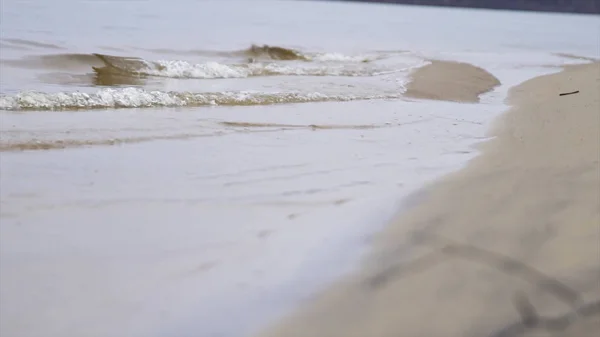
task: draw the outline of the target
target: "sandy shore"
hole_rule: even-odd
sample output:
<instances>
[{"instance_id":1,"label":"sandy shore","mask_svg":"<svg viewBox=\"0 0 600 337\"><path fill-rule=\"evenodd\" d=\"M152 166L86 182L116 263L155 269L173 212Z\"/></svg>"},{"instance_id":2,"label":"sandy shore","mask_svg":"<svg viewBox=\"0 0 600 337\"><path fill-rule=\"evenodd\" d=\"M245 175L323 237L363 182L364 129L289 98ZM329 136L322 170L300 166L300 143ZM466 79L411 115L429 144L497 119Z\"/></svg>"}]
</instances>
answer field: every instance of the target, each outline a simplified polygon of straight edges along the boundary
<instances>
[{"instance_id":1,"label":"sandy shore","mask_svg":"<svg viewBox=\"0 0 600 337\"><path fill-rule=\"evenodd\" d=\"M501 118L492 132L497 137L482 146L483 154L471 162L467 168L443 179L426 190L422 202L402 215L374 239L374 251L360 272L334 285L289 318L265 332L263 336L294 337L503 336L592 336L600 327L600 266L600 63L567 67L562 73L535 78L511 89L509 101L513 108ZM577 90L577 94L562 96L558 94Z\"/></svg>"},{"instance_id":2,"label":"sandy shore","mask_svg":"<svg viewBox=\"0 0 600 337\"><path fill-rule=\"evenodd\" d=\"M431 99L447 101L464 102L474 103L479 102L479 98L481 94L488 92L500 84L499 80L487 71L483 69L467 63L436 60L430 60L431 63L423 67L417 69L411 76L411 82L407 85L405 96L420 99Z\"/></svg>"}]
</instances>

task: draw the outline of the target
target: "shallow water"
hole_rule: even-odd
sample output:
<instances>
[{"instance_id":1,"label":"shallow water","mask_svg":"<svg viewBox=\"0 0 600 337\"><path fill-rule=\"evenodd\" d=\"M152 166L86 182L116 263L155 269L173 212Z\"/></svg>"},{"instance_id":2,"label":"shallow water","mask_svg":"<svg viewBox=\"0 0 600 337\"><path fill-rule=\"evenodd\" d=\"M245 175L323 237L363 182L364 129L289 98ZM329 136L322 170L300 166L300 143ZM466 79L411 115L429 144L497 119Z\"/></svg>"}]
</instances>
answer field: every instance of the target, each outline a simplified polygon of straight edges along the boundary
<instances>
[{"instance_id":1,"label":"shallow water","mask_svg":"<svg viewBox=\"0 0 600 337\"><path fill-rule=\"evenodd\" d=\"M401 200L430 181L459 168L478 153L472 146L485 138L490 121L506 108L502 103L509 87L534 75L556 71L556 65L585 61L570 56L599 57L599 35L600 22L593 16L498 12L317 2L251 1L29 1L3 0L1 13L0 140L0 220L0 334L10 336L247 336L309 298L313 292L351 268L368 245L368 238L395 213ZM504 84L483 97L481 105L408 100L401 95L411 70L425 64L428 58L458 60L482 66Z\"/></svg>"}]
</instances>

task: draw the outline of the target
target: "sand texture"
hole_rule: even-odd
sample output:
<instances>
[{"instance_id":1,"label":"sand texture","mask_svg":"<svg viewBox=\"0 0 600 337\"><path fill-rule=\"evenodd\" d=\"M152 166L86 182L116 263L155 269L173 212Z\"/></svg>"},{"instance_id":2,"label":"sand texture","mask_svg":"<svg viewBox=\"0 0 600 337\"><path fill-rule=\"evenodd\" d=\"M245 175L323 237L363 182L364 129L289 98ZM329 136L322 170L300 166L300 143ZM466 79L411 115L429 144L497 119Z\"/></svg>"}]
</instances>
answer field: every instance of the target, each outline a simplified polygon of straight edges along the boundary
<instances>
[{"instance_id":1,"label":"sand texture","mask_svg":"<svg viewBox=\"0 0 600 337\"><path fill-rule=\"evenodd\" d=\"M405 95L412 98L462 102L479 102L479 96L484 93L488 92L500 84L500 81L490 73L483 69L470 64L457 62L432 60L430 64L417 69L412 75L411 81L407 86Z\"/></svg>"},{"instance_id":2,"label":"sand texture","mask_svg":"<svg viewBox=\"0 0 600 337\"><path fill-rule=\"evenodd\" d=\"M511 89L509 101L513 108L498 121L491 132L497 137L481 146L483 153L462 170L435 183L421 194L419 203L402 214L373 240L374 251L358 273L335 284L301 309L263 334L269 337L381 337L558 336L594 336L600 329L600 142L600 63L567 67L562 73L538 77ZM425 92L418 80L411 90ZM577 90L577 94L562 96L558 94ZM434 98L437 88L427 89Z\"/></svg>"}]
</instances>

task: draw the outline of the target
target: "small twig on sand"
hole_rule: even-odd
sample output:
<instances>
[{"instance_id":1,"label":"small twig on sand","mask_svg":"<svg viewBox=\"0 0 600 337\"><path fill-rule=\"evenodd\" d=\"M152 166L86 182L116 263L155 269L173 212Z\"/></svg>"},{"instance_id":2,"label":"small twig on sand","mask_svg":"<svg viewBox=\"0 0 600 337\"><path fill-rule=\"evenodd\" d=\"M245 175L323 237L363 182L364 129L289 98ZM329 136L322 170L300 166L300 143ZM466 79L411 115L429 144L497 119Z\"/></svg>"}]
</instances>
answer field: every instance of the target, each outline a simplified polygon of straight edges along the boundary
<instances>
[{"instance_id":1,"label":"small twig on sand","mask_svg":"<svg viewBox=\"0 0 600 337\"><path fill-rule=\"evenodd\" d=\"M579 90L576 91L564 93L560 93L559 96L563 96L575 94L579 93Z\"/></svg>"}]
</instances>

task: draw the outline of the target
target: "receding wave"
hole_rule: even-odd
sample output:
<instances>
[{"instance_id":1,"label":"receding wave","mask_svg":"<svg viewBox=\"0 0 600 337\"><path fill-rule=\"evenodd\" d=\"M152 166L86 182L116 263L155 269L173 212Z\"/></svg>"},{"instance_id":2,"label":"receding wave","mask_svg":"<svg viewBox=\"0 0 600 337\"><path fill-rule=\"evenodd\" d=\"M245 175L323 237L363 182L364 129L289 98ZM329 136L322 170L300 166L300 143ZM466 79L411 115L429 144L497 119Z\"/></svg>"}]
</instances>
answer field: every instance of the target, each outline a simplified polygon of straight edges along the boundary
<instances>
[{"instance_id":1,"label":"receding wave","mask_svg":"<svg viewBox=\"0 0 600 337\"><path fill-rule=\"evenodd\" d=\"M324 124L311 124L307 125L297 124L264 123L248 122L235 122L226 121L218 123L229 127L256 128L274 128L272 127L280 128L303 129L311 129L315 130L322 129L324 130L329 129L350 129L355 130L370 129L385 128L393 126L391 123L381 125L373 124L356 125Z\"/></svg>"},{"instance_id":2,"label":"receding wave","mask_svg":"<svg viewBox=\"0 0 600 337\"><path fill-rule=\"evenodd\" d=\"M102 136L102 130L93 130L88 137L71 133L67 135L54 135L59 138L45 137L39 137L22 130L18 130L11 136L12 131L5 132L5 137L0 138L0 152L13 151L46 150L96 146L105 146L131 144L159 140L179 140L212 137L218 137L241 133L267 133L294 130L360 130L398 127L402 125L389 123L381 124L311 124L307 125L299 124L262 123L240 122L231 122L223 121L217 123L227 128L209 132L203 132L199 130L195 132L188 132L184 131L175 133L142 135ZM29 138L24 139L20 137L24 132Z\"/></svg>"},{"instance_id":3,"label":"receding wave","mask_svg":"<svg viewBox=\"0 0 600 337\"><path fill-rule=\"evenodd\" d=\"M103 139L42 139L20 140L11 140L7 141L3 139L0 142L0 152L11 151L43 150L62 149L79 147L119 145L139 143L148 141L159 140L179 140L196 138L222 136L224 132L217 132L205 134L190 134L160 135L123 137Z\"/></svg>"},{"instance_id":4,"label":"receding wave","mask_svg":"<svg viewBox=\"0 0 600 337\"><path fill-rule=\"evenodd\" d=\"M195 133L184 132L172 134L136 135L126 135L118 137L71 138L50 139L43 137L33 137L29 139L21 139L17 137L3 137L0 141L0 152L13 151L47 150L73 148L79 147L102 146L132 144L150 141L161 140L179 140L212 137L218 137L241 133L265 133L278 132L292 130L359 130L397 127L402 125L400 124L385 123L385 124L346 125L338 124L312 124L308 125L294 124L262 123L238 122L228 122L225 121L217 123L227 127L213 132L193 132ZM96 130L98 132L91 132L95 136L101 135L100 131ZM24 131L17 131L18 135Z\"/></svg>"},{"instance_id":5,"label":"receding wave","mask_svg":"<svg viewBox=\"0 0 600 337\"><path fill-rule=\"evenodd\" d=\"M400 98L402 94L360 95L331 95L315 92L311 93L289 92L275 92L271 93L246 91L238 92L197 93L181 92L147 91L142 88L130 88L117 89L107 88L99 90L94 93L72 92L51 93L35 92L24 92L14 95L6 95L0 96L0 110L14 111L33 110L69 110L92 109L123 108L166 107L229 106L241 106L264 105L316 102L391 99Z\"/></svg>"}]
</instances>

